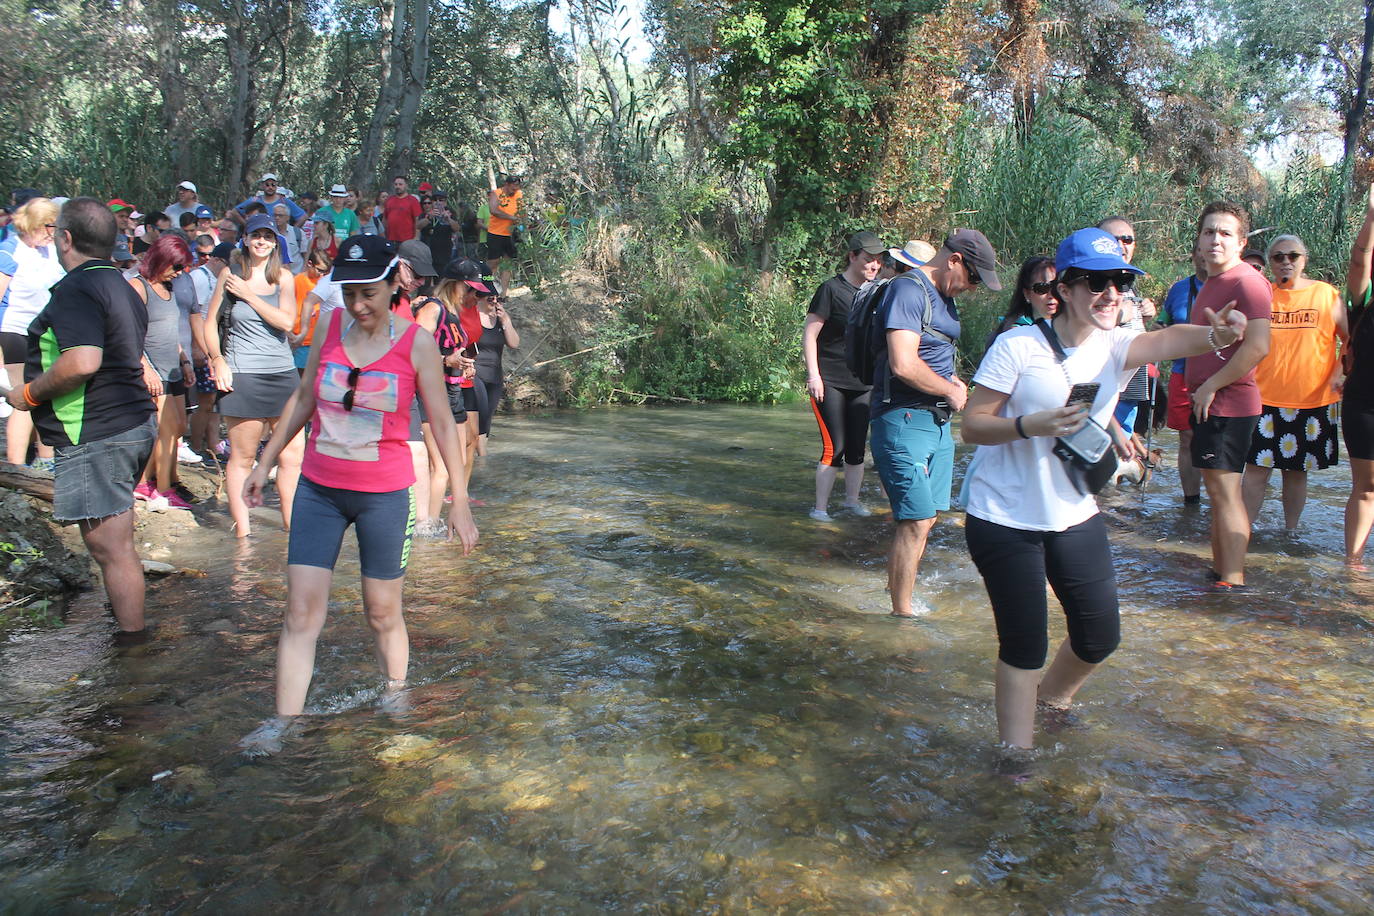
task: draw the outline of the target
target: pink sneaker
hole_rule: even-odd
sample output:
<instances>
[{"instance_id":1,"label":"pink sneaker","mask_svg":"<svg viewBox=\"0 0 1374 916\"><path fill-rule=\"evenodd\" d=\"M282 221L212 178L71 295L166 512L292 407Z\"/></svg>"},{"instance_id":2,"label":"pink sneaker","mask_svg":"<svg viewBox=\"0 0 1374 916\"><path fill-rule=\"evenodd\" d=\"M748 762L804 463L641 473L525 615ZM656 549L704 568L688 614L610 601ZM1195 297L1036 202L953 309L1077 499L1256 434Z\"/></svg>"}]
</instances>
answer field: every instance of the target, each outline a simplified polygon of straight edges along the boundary
<instances>
[{"instance_id":1,"label":"pink sneaker","mask_svg":"<svg viewBox=\"0 0 1374 916\"><path fill-rule=\"evenodd\" d=\"M167 508L178 510L185 510L190 511L193 507L173 490L160 492L155 492L155 496L160 496L165 502Z\"/></svg>"},{"instance_id":2,"label":"pink sneaker","mask_svg":"<svg viewBox=\"0 0 1374 916\"><path fill-rule=\"evenodd\" d=\"M144 481L137 484L134 489L134 495L136 500L147 501L159 495L149 482Z\"/></svg>"}]
</instances>

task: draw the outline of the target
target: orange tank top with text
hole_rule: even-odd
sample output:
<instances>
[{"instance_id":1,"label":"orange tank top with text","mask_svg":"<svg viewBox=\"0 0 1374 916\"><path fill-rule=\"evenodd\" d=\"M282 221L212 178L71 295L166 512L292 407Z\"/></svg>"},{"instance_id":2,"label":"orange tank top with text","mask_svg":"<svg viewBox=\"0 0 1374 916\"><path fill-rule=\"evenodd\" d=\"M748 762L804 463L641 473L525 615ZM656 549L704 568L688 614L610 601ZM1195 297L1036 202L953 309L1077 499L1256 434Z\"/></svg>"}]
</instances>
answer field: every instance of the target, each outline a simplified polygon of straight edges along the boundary
<instances>
[{"instance_id":1,"label":"orange tank top with text","mask_svg":"<svg viewBox=\"0 0 1374 916\"><path fill-rule=\"evenodd\" d=\"M517 189L508 194L497 190L497 199L501 210L508 213L517 214L523 194L521 190ZM489 218L487 230L490 234L510 236L516 221L500 217L493 214Z\"/></svg>"},{"instance_id":2,"label":"orange tank top with text","mask_svg":"<svg viewBox=\"0 0 1374 916\"><path fill-rule=\"evenodd\" d=\"M1341 395L1330 388L1329 379L1338 360L1334 310L1339 295L1332 285L1318 281L1303 289L1293 290L1274 287L1270 351L1256 368L1256 377L1263 404L1271 407L1308 409L1325 406L1339 400Z\"/></svg>"}]
</instances>

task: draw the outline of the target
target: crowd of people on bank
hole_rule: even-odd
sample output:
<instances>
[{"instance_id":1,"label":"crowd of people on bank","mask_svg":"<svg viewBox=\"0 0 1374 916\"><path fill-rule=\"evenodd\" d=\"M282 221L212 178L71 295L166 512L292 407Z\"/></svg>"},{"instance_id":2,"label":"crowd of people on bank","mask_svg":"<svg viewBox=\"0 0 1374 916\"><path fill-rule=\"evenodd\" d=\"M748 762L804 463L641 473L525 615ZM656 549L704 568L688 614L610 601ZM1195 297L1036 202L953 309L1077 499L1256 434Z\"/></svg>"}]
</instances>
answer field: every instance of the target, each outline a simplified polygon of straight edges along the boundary
<instances>
[{"instance_id":1,"label":"crowd of people on bank","mask_svg":"<svg viewBox=\"0 0 1374 916\"><path fill-rule=\"evenodd\" d=\"M890 249L871 231L853 235L841 270L818 288L809 305L802 336L807 388L822 437L811 519L829 523L831 491L843 468L843 512L867 517L860 495L867 444L896 523L887 569L892 616L911 617L916 574L937 517L951 506L954 448L950 419L960 413L962 440L976 446L958 500L966 513L965 540L989 594L998 640L995 691L1000 738L1008 747L1031 748L1036 715L1060 717L1088 676L1118 646L1120 631L1115 572L1096 496L1128 463L1151 468L1159 456L1142 441L1163 401L1162 421L1180 433L1179 469L1184 507L1198 506L1205 487L1209 504L1212 565L1199 587L1229 596L1245 593L1245 554L1274 469L1281 471L1285 531L1296 532L1305 502L1307 473L1337 464L1342 433L1354 478L1345 516L1345 564L1360 571L1374 515L1374 329L1368 321L1374 239L1373 192L1350 258L1344 298L1332 285L1307 276L1308 249L1297 235L1279 234L1262 252L1251 248L1249 215L1236 204L1218 201L1205 207L1197 220L1190 274L1170 286L1161 307L1137 293L1136 233L1129 219L1112 215L1061 240L1054 254L1030 257L1020 267L1009 301L968 384L956 372L961 325L956 297L980 285L1000 291L993 245L977 230L957 229L937 248L920 240ZM1048 664L1046 583L1064 607L1068 636Z\"/></svg>"},{"instance_id":2,"label":"crowd of people on bank","mask_svg":"<svg viewBox=\"0 0 1374 916\"><path fill-rule=\"evenodd\" d=\"M404 683L409 654L399 600L412 537L458 537L466 553L478 541L468 493L475 457L485 452L493 415L504 395L503 351L521 344L506 304L521 217L521 178L510 175L488 195L484 227L449 208L446 194L425 183L414 196L402 175L369 206L354 189L333 185L323 206L315 193L286 194L272 173L263 176L259 193L219 213L200 202L194 182L180 182L172 204L145 214L124 199L48 198L29 188L14 192L0 241L0 336L7 370L5 408L8 461L54 472L53 518L76 525L104 576L111 609L124 642L146 639L142 566L133 545L135 509L190 510L196 496L178 479L178 466L222 460L231 528L239 539L251 535L252 511L274 486L288 541L289 604L280 644L277 707L283 716L298 713L305 700L333 569L347 528L354 525L360 548L364 606L389 683Z\"/></svg>"}]
</instances>

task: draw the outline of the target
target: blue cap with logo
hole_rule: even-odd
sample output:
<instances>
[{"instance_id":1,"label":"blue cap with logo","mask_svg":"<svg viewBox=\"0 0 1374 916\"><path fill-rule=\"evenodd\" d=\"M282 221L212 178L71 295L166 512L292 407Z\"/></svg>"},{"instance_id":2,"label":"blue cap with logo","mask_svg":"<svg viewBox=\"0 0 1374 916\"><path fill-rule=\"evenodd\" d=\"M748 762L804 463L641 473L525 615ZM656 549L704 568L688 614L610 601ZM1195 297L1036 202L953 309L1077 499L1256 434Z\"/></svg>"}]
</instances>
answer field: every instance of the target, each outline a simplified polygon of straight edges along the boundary
<instances>
[{"instance_id":1,"label":"blue cap with logo","mask_svg":"<svg viewBox=\"0 0 1374 916\"><path fill-rule=\"evenodd\" d=\"M194 208L194 214L197 219L213 219L213 212L211 208L203 204L201 204Z\"/></svg>"},{"instance_id":2,"label":"blue cap with logo","mask_svg":"<svg viewBox=\"0 0 1374 916\"><path fill-rule=\"evenodd\" d=\"M1110 234L1098 228L1084 228L1073 233L1061 242L1056 252L1055 262L1056 272L1060 274L1069 269L1076 269L1084 271L1128 271L1142 276L1145 271L1127 262L1120 242Z\"/></svg>"}]
</instances>

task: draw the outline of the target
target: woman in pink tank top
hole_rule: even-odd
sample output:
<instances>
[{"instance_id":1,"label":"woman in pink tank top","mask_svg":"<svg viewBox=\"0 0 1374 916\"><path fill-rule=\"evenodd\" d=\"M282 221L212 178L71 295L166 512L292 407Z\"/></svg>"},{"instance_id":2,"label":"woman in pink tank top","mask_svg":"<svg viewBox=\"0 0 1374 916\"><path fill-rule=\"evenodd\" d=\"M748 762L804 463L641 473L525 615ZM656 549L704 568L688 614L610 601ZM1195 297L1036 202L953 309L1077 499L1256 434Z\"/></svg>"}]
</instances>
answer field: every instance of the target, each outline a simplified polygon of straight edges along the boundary
<instances>
[{"instance_id":1,"label":"woman in pink tank top","mask_svg":"<svg viewBox=\"0 0 1374 916\"><path fill-rule=\"evenodd\" d=\"M291 410L282 420L243 489L249 506L261 505L268 473L284 445L311 421L288 551L288 605L279 644L276 701L278 718L301 714L312 676L316 642L324 623L333 569L347 526L354 525L359 546L364 610L375 638L390 693L404 686L408 667L408 639L402 613L402 589L415 515L413 465L407 443L411 403L417 395L431 419L441 455L456 485L447 531L458 536L467 555L479 539L462 482L464 460L448 403L440 357L434 338L389 308L397 283L397 257L390 243L378 236L354 236L341 244L332 279L343 286L346 309L334 311L323 334L317 333ZM286 719L277 718L243 740L246 748L264 753L278 747Z\"/></svg>"}]
</instances>

